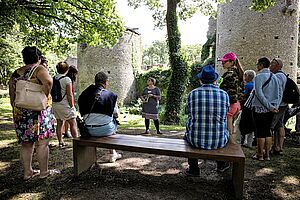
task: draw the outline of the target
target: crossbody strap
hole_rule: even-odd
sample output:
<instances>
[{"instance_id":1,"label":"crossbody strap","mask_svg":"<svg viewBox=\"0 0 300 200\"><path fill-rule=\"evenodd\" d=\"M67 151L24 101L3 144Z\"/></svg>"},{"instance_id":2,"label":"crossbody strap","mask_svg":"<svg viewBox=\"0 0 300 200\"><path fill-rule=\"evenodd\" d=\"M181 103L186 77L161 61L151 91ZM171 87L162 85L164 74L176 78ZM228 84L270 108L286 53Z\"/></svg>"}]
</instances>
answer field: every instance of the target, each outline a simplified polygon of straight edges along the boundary
<instances>
[{"instance_id":1,"label":"crossbody strap","mask_svg":"<svg viewBox=\"0 0 300 200\"><path fill-rule=\"evenodd\" d=\"M252 92L252 93L246 101L244 105L245 107L250 108L251 108L252 104L252 102L255 95L256 97L255 90L254 88ZM263 88L267 85L268 85L271 80L272 76L272 73L270 73L270 75L266 82L262 85L262 89ZM260 100L258 99L260 98L257 98L263 106L264 106Z\"/></svg>"},{"instance_id":2,"label":"crossbody strap","mask_svg":"<svg viewBox=\"0 0 300 200\"><path fill-rule=\"evenodd\" d=\"M271 80L272 76L272 73L270 73L270 75L267 81L262 85L262 89L266 86L268 85ZM264 107L268 109L261 101L259 98L257 98L259 101ZM253 92L254 92L254 95L257 95L255 93L255 89Z\"/></svg>"},{"instance_id":3,"label":"crossbody strap","mask_svg":"<svg viewBox=\"0 0 300 200\"><path fill-rule=\"evenodd\" d=\"M262 86L263 89L266 85L268 85L271 80L272 76L272 73L270 73L270 75L268 79Z\"/></svg>"},{"instance_id":4,"label":"crossbody strap","mask_svg":"<svg viewBox=\"0 0 300 200\"><path fill-rule=\"evenodd\" d=\"M92 110L93 109L96 102L99 98L104 90L105 89L101 89L101 91L100 92L96 94L95 99L89 112L87 118L86 116L86 120L90 115Z\"/></svg>"}]
</instances>

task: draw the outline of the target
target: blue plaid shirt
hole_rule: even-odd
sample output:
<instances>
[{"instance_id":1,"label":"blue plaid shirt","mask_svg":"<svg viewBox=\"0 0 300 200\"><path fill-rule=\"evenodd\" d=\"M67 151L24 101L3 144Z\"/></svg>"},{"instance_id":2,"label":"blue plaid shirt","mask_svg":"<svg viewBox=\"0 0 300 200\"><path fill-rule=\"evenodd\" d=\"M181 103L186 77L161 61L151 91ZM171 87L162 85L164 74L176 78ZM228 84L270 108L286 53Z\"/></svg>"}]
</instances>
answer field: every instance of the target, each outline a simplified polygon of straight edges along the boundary
<instances>
[{"instance_id":1,"label":"blue plaid shirt","mask_svg":"<svg viewBox=\"0 0 300 200\"><path fill-rule=\"evenodd\" d=\"M229 138L229 134L227 128L227 113L229 110L229 97L227 93L223 90L212 84L203 84L203 85L195 89L189 93L185 109L185 113L188 114L188 120L186 124L186 140L193 146L198 148L207 149L215 149L224 147L227 143Z\"/></svg>"}]
</instances>

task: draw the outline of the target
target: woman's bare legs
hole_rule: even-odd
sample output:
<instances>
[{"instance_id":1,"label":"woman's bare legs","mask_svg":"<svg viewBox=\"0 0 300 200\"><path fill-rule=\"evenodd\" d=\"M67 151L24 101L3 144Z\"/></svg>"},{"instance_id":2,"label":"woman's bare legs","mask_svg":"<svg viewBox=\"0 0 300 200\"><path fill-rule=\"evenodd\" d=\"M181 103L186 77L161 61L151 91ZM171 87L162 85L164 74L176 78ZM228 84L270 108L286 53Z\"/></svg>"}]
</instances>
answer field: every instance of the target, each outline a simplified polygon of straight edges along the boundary
<instances>
[{"instance_id":1,"label":"woman's bare legs","mask_svg":"<svg viewBox=\"0 0 300 200\"><path fill-rule=\"evenodd\" d=\"M266 144L264 143L266 143L266 139L264 138L257 138L257 148L258 148L257 152L257 156L258 160L263 160L263 155Z\"/></svg>"},{"instance_id":2,"label":"woman's bare legs","mask_svg":"<svg viewBox=\"0 0 300 200\"><path fill-rule=\"evenodd\" d=\"M33 175L32 162L33 151L34 147L34 143L30 143L28 142L23 144L22 145L20 151L21 160L23 165L24 171L24 179L26 179L32 176Z\"/></svg>"},{"instance_id":3,"label":"woman's bare legs","mask_svg":"<svg viewBox=\"0 0 300 200\"><path fill-rule=\"evenodd\" d=\"M46 140L41 140L37 142L36 143L36 148L37 160L39 164L40 171L40 175L43 176L47 175L49 173L48 170L48 164L49 152L49 148L48 146L49 140L44 139Z\"/></svg>"},{"instance_id":4,"label":"woman's bare legs","mask_svg":"<svg viewBox=\"0 0 300 200\"><path fill-rule=\"evenodd\" d=\"M57 119L57 125L56 132L59 144L64 144L64 142L62 138L62 133L63 125L63 121L59 119Z\"/></svg>"},{"instance_id":5,"label":"woman's bare legs","mask_svg":"<svg viewBox=\"0 0 300 200\"><path fill-rule=\"evenodd\" d=\"M271 149L272 145L272 137L266 137L265 139L266 143L265 148L265 158L266 160L270 160L270 156L269 153Z\"/></svg>"},{"instance_id":6,"label":"woman's bare legs","mask_svg":"<svg viewBox=\"0 0 300 200\"><path fill-rule=\"evenodd\" d=\"M73 118L66 121L68 122L70 126L70 130L73 138L74 138L78 137L77 124L76 120L77 119Z\"/></svg>"}]
</instances>

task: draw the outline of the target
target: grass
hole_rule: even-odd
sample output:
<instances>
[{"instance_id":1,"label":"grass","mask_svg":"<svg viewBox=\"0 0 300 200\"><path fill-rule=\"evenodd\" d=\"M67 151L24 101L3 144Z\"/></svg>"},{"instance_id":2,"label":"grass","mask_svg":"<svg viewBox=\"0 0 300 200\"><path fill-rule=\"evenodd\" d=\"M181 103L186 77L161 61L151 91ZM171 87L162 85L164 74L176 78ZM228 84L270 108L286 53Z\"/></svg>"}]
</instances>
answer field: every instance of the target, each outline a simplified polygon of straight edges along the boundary
<instances>
[{"instance_id":1,"label":"grass","mask_svg":"<svg viewBox=\"0 0 300 200\"><path fill-rule=\"evenodd\" d=\"M182 173L187 166L187 158L181 158L129 152L123 152L123 159L114 164L105 163L107 151L97 148L98 161L99 165L84 173L77 178L73 177L72 139L65 139L68 145L66 149L58 149L56 137L52 139L51 144L57 145L50 149L49 168L61 169L61 174L42 180L35 178L25 183L22 179L22 165L19 158L19 150L12 120L11 108L9 104L8 98L2 98L0 102L0 199L49 199L53 200L60 199L131 199L135 200L146 199L205 199L209 199L235 199L230 182L230 173L219 174L215 171L216 163L208 160L201 169L201 177L197 179L188 179ZM290 200L300 200L300 145L290 141L285 144L284 156L273 156L269 162L261 162L249 158L255 153L255 149L243 148L246 157L244 189L244 200L263 200L267 199ZM119 131L124 134L139 134L144 128L143 119L139 116L124 114L120 116L121 125ZM169 132L160 137L173 137L182 138L184 127L176 126L162 126L162 130ZM38 168L35 154L32 167ZM179 132L177 134L171 134L170 130Z\"/></svg>"}]
</instances>

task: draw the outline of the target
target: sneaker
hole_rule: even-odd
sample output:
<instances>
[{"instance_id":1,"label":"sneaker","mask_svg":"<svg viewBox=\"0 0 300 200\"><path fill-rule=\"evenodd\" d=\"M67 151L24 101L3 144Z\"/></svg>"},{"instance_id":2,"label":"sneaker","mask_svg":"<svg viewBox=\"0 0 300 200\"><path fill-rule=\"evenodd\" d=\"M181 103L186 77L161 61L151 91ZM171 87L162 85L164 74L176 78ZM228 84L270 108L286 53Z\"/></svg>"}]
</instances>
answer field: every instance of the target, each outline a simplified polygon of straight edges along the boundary
<instances>
[{"instance_id":1,"label":"sneaker","mask_svg":"<svg viewBox=\"0 0 300 200\"><path fill-rule=\"evenodd\" d=\"M109 162L111 163L115 163L116 161L117 160L122 158L122 155L118 153L114 153L116 154L110 154L109 157Z\"/></svg>"},{"instance_id":2,"label":"sneaker","mask_svg":"<svg viewBox=\"0 0 300 200\"><path fill-rule=\"evenodd\" d=\"M150 132L151 131L147 130L143 133L141 134L150 134Z\"/></svg>"},{"instance_id":3,"label":"sneaker","mask_svg":"<svg viewBox=\"0 0 300 200\"><path fill-rule=\"evenodd\" d=\"M187 168L185 171L185 175L191 177L199 177L200 175L200 170L190 170L190 168Z\"/></svg>"},{"instance_id":4,"label":"sneaker","mask_svg":"<svg viewBox=\"0 0 300 200\"><path fill-rule=\"evenodd\" d=\"M217 166L217 172L221 172L222 173L229 169L230 167L230 163L228 162L224 162L224 164Z\"/></svg>"}]
</instances>

